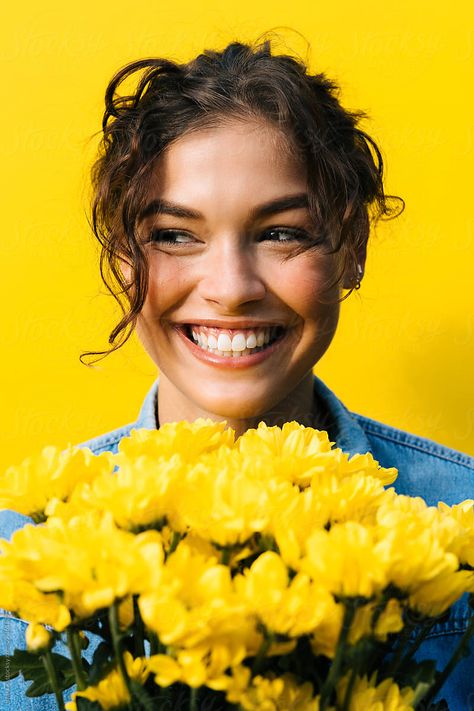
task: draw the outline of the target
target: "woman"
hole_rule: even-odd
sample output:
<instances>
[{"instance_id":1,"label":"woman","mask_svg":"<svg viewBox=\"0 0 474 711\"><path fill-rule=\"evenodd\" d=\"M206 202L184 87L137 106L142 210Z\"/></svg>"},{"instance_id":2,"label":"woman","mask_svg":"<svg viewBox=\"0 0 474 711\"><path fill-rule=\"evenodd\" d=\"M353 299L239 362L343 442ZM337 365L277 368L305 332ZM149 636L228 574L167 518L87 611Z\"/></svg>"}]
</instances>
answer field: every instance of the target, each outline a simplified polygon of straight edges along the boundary
<instances>
[{"instance_id":1,"label":"woman","mask_svg":"<svg viewBox=\"0 0 474 711\"><path fill-rule=\"evenodd\" d=\"M233 42L221 52L207 51L185 65L158 58L133 62L118 72L107 87L101 153L93 169L92 228L102 247L101 270L105 283L117 299L124 293L128 309L110 336L111 352L122 346L134 329L161 374L147 395L137 421L81 444L96 452L113 451L132 428L156 428L165 422L203 417L226 421L239 435L262 420L272 426L291 420L328 431L331 441L349 453L370 451L382 466L399 468L396 488L403 493L423 496L431 505L443 500L451 504L473 495L474 458L349 411L311 370L329 347L337 327L340 302L361 285L371 222L395 216L404 208L402 199L384 195L382 158L376 143L357 126L364 114L344 110L336 96L337 86L322 74L310 75L304 64L288 56L272 55L269 41L255 47ZM467 604L458 604L455 620L438 625L419 651L421 657L432 657L444 666L467 623ZM474 707L474 690L469 659L462 662L442 692L453 710ZM5 620L7 647L22 643L23 622ZM3 535L25 521L4 516ZM137 83L130 95L118 93L126 79ZM107 351L82 354L106 356Z\"/></svg>"}]
</instances>

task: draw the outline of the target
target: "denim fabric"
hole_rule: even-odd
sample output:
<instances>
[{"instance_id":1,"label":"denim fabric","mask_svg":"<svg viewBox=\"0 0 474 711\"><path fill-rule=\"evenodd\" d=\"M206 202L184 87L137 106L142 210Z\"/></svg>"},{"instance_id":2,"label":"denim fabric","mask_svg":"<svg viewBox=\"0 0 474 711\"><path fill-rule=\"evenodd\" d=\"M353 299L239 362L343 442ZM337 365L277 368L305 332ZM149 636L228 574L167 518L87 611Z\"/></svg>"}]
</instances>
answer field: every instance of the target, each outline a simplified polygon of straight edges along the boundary
<instances>
[{"instance_id":1,"label":"denim fabric","mask_svg":"<svg viewBox=\"0 0 474 711\"><path fill-rule=\"evenodd\" d=\"M393 487L400 493L423 497L429 505L436 505L440 500L452 505L468 498L474 498L474 458L426 438L414 435L350 411L318 377L314 376L315 397L322 415L320 429L326 429L335 446L350 454L371 452L381 466L398 468L398 478ZM421 646L416 657L434 659L440 668L444 667L466 628L469 613L466 597L456 604L449 621L436 626ZM88 447L96 454L105 451L117 452L119 441L129 435L132 429L157 429L157 378L146 396L136 421L112 431L81 443L80 447ZM440 693L448 702L450 711L474 711L474 645L471 641L471 654L460 663ZM52 711L56 708L53 696L39 700L29 700L24 697L25 683L18 678L8 684L0 683L0 711L22 709L36 711ZM24 648L25 623L0 610L0 654L11 653L16 646ZM9 538L12 532L30 520L26 517L4 510L0 515L0 537ZM88 657L98 642L92 637ZM71 690L64 696L69 699Z\"/></svg>"}]
</instances>

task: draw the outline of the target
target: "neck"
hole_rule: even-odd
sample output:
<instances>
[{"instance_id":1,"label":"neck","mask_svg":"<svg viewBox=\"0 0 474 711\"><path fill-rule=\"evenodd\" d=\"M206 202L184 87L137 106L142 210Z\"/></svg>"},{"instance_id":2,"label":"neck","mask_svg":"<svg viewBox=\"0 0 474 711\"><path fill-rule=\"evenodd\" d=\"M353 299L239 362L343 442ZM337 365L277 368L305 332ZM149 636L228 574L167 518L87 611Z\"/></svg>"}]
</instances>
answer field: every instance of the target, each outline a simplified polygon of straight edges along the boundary
<instances>
[{"instance_id":1,"label":"neck","mask_svg":"<svg viewBox=\"0 0 474 711\"><path fill-rule=\"evenodd\" d=\"M247 429L256 428L261 421L265 422L269 426L283 426L284 422L295 421L303 425L317 429L323 429L322 423L323 413L319 411L314 396L313 375L310 371L301 382L287 395L267 410L253 416L238 417L210 411L202 408L190 400L168 380L164 374L160 374L160 379L158 393L158 420L161 425L167 422L187 421L191 422L199 418L210 419L217 422L225 420L228 428L232 428L235 432L237 437L241 436Z\"/></svg>"}]
</instances>

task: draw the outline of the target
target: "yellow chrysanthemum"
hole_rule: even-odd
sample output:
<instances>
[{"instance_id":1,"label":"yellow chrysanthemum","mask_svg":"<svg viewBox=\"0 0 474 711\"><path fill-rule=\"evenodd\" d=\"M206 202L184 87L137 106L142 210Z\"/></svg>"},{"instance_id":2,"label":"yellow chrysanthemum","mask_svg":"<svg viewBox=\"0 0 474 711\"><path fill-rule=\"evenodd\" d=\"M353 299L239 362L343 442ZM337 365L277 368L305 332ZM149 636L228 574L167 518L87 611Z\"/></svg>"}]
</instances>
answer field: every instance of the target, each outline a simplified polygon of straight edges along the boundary
<instances>
[{"instance_id":1,"label":"yellow chrysanthemum","mask_svg":"<svg viewBox=\"0 0 474 711\"><path fill-rule=\"evenodd\" d=\"M208 644L200 644L190 648L179 649L175 653L175 657L162 654L151 656L148 663L148 668L154 675L156 683L160 686L165 687L177 681L186 684L192 688L198 688L203 685L216 689L221 685L226 669L242 660L245 655L241 653L232 636L226 640L223 636L220 640L215 640L210 647Z\"/></svg>"},{"instance_id":2,"label":"yellow chrysanthemum","mask_svg":"<svg viewBox=\"0 0 474 711\"><path fill-rule=\"evenodd\" d=\"M387 562L387 574L390 581L402 590L408 592L410 604L425 614L440 614L465 592L472 585L469 571L459 571L459 558L450 550L460 538L460 526L454 517L448 515L433 507L428 507L422 499L400 495L387 505L383 504L378 511L376 533L379 540L378 546L384 552Z\"/></svg>"},{"instance_id":3,"label":"yellow chrysanthemum","mask_svg":"<svg viewBox=\"0 0 474 711\"><path fill-rule=\"evenodd\" d=\"M14 560L3 554L0 558L0 607L13 613L19 617L31 623L39 623L53 627L56 631L63 631L69 624L71 620L69 611L56 593L47 594L40 591L31 583L23 579L21 569L17 567Z\"/></svg>"},{"instance_id":4,"label":"yellow chrysanthemum","mask_svg":"<svg viewBox=\"0 0 474 711\"><path fill-rule=\"evenodd\" d=\"M396 495L393 489L386 490L378 477L369 475L365 477L350 473L343 477L340 472L324 471L312 475L311 486L301 491L289 490L282 490L272 496L271 505L272 518L268 529L275 539L281 554L287 564L296 568L304 550L307 540L314 531L339 522L353 521L369 526L375 524L377 512L382 503L389 504Z\"/></svg>"},{"instance_id":5,"label":"yellow chrysanthemum","mask_svg":"<svg viewBox=\"0 0 474 711\"><path fill-rule=\"evenodd\" d=\"M306 486L309 482L313 472L320 468L333 467L337 466L337 460L342 450L330 450L334 442L330 442L326 431L321 431L310 428L293 421L286 423L281 427L270 427L261 421L256 429L248 429L236 442L237 449L246 457L250 458L263 457L268 461L272 461L280 476L301 486Z\"/></svg>"},{"instance_id":6,"label":"yellow chrysanthemum","mask_svg":"<svg viewBox=\"0 0 474 711\"><path fill-rule=\"evenodd\" d=\"M78 617L86 617L101 608L106 607L130 594L138 594L159 578L163 555L160 535L154 531L147 531L136 536L116 528L110 515L93 513L65 521L53 517L41 526L28 525L14 533L11 542L2 542L4 551L3 564L15 570L16 579L32 585L42 593L62 591L62 603Z\"/></svg>"},{"instance_id":7,"label":"yellow chrysanthemum","mask_svg":"<svg viewBox=\"0 0 474 711\"><path fill-rule=\"evenodd\" d=\"M42 519L48 501L55 499L62 500L66 499L78 483L89 481L99 475L113 470L114 458L110 451L95 456L90 449L70 446L65 451L53 446L47 446L37 455L26 458L20 465L9 467L2 477L0 488L0 508L7 508L32 517L38 520Z\"/></svg>"},{"instance_id":8,"label":"yellow chrysanthemum","mask_svg":"<svg viewBox=\"0 0 474 711\"><path fill-rule=\"evenodd\" d=\"M470 499L450 507L442 502L438 503L438 509L443 516L451 518L457 523L457 528L456 533L449 544L449 550L454 553L462 564L468 565L474 568L474 500Z\"/></svg>"},{"instance_id":9,"label":"yellow chrysanthemum","mask_svg":"<svg viewBox=\"0 0 474 711\"><path fill-rule=\"evenodd\" d=\"M329 614L322 620L315 631L311 634L309 639L312 650L316 656L323 655L331 659L334 658L343 623L344 613L345 609L343 603L337 603L329 610Z\"/></svg>"},{"instance_id":10,"label":"yellow chrysanthemum","mask_svg":"<svg viewBox=\"0 0 474 711\"><path fill-rule=\"evenodd\" d=\"M32 623L28 625L25 635L26 646L29 651L37 652L48 648L51 644L52 639L51 634L42 624Z\"/></svg>"},{"instance_id":11,"label":"yellow chrysanthemum","mask_svg":"<svg viewBox=\"0 0 474 711\"><path fill-rule=\"evenodd\" d=\"M130 702L130 696L124 682L121 674L118 669L114 669L103 679L97 685L88 687L82 691L77 691L73 693L72 700L66 704L65 708L69 711L77 711L77 705L76 700L79 696L99 703L102 709L113 710L122 708ZM129 677L140 684L144 684L149 674L147 666L147 659L143 658L136 658L135 660L129 652L124 652L124 661Z\"/></svg>"},{"instance_id":12,"label":"yellow chrysanthemum","mask_svg":"<svg viewBox=\"0 0 474 711\"><path fill-rule=\"evenodd\" d=\"M118 603L118 618L119 628L123 630L128 628L133 624L135 617L133 598L130 594Z\"/></svg>"},{"instance_id":13,"label":"yellow chrysanthemum","mask_svg":"<svg viewBox=\"0 0 474 711\"><path fill-rule=\"evenodd\" d=\"M256 621L244 600L239 597L235 591L229 568L206 554L202 555L192 546L188 546L185 538L164 563L160 585L154 590L139 597L139 608L145 624L157 634L163 644L171 645L175 651L176 663L172 665L158 658L153 669L160 677L160 685L170 672L173 679L178 673L180 679L191 686L198 686L224 673L227 668L241 662L246 656L256 654L262 642L262 635L256 629Z\"/></svg>"},{"instance_id":14,"label":"yellow chrysanthemum","mask_svg":"<svg viewBox=\"0 0 474 711\"><path fill-rule=\"evenodd\" d=\"M377 601L372 602L357 608L350 630L348 637L348 642L353 645L362 638L368 636L373 636L385 642L388 634L398 632L402 630L404 626L403 617L403 610L398 600L392 597L387 603L381 614L376 617L375 626L374 625L374 614L376 610Z\"/></svg>"},{"instance_id":15,"label":"yellow chrysanthemum","mask_svg":"<svg viewBox=\"0 0 474 711\"><path fill-rule=\"evenodd\" d=\"M467 592L474 592L474 571L461 570L459 571L448 571L443 574L438 575L433 579L419 585L413 590L408 599L409 605L426 616L435 617L441 615L452 605Z\"/></svg>"},{"instance_id":16,"label":"yellow chrysanthemum","mask_svg":"<svg viewBox=\"0 0 474 711\"><path fill-rule=\"evenodd\" d=\"M298 683L297 679L290 673L286 673L279 677L274 674L266 676L258 675L252 678L250 670L242 665L232 669L232 675L221 679L218 684L218 688L226 691L226 697L229 702L237 704L246 711L319 711L319 698L313 696L313 687L310 682ZM327 711L335 711L331 707Z\"/></svg>"},{"instance_id":17,"label":"yellow chrysanthemum","mask_svg":"<svg viewBox=\"0 0 474 711\"><path fill-rule=\"evenodd\" d=\"M169 522L172 529L185 532L190 528L202 537L210 540L222 546L245 542L253 533L266 531L272 516L272 497L278 489L292 487L289 483L276 480L272 476L272 462L261 459L254 461L235 450L223 448L218 451L204 456L193 466L187 472L176 492L176 502L169 514Z\"/></svg>"},{"instance_id":18,"label":"yellow chrysanthemum","mask_svg":"<svg viewBox=\"0 0 474 711\"><path fill-rule=\"evenodd\" d=\"M231 448L234 443L235 432L230 428L226 428L226 422L215 422L209 419L199 418L193 422L184 422L163 423L158 430L138 429L132 429L129 435L120 441L116 458L116 463L121 466L128 462L135 462L139 457L144 456L156 461L160 459L168 459L177 454L185 461L193 463L204 454L215 450L221 447Z\"/></svg>"},{"instance_id":19,"label":"yellow chrysanthemum","mask_svg":"<svg viewBox=\"0 0 474 711\"><path fill-rule=\"evenodd\" d=\"M273 507L271 520L269 524L269 531L274 538L281 556L288 566L296 569L304 551L308 539L313 531L322 527L326 523L328 514L324 501L319 500L312 489L308 487L300 492L294 489L279 492L278 501L273 496Z\"/></svg>"},{"instance_id":20,"label":"yellow chrysanthemum","mask_svg":"<svg viewBox=\"0 0 474 711\"><path fill-rule=\"evenodd\" d=\"M388 584L386 556L378 545L372 530L354 522L350 521L342 524L335 524L329 531L316 529L307 541L306 554L300 565L300 570L307 573L334 594L349 597L357 596L370 597L375 593L379 592Z\"/></svg>"},{"instance_id":21,"label":"yellow chrysanthemum","mask_svg":"<svg viewBox=\"0 0 474 711\"><path fill-rule=\"evenodd\" d=\"M47 510L47 514L58 516L66 520L85 510L110 511L118 527L130 530L139 530L164 521L165 517L177 503L178 499L176 493L178 484L186 474L186 465L178 454L166 459L153 460L149 455L142 455L133 460L123 460L121 466L115 474L107 473L77 487L66 504L58 505L53 502Z\"/></svg>"},{"instance_id":22,"label":"yellow chrysanthemum","mask_svg":"<svg viewBox=\"0 0 474 711\"><path fill-rule=\"evenodd\" d=\"M398 475L398 471L395 467L383 468L370 452L364 454L358 453L349 458L349 455L344 454L340 469L340 474L345 477L356 474L363 477L371 476L379 480L382 484L387 485L394 483Z\"/></svg>"},{"instance_id":23,"label":"yellow chrysanthemum","mask_svg":"<svg viewBox=\"0 0 474 711\"><path fill-rule=\"evenodd\" d=\"M377 511L382 504L389 505L396 495L393 489L386 490L380 478L368 474L364 475L357 473L347 475L343 477L324 471L312 477L311 485L314 495L316 514L319 520L323 520L323 525L327 523L332 524L339 522L352 521L361 523L365 525L371 525L375 523Z\"/></svg>"},{"instance_id":24,"label":"yellow chrysanthemum","mask_svg":"<svg viewBox=\"0 0 474 711\"><path fill-rule=\"evenodd\" d=\"M377 676L375 672L369 679L367 676L357 677L353 686L351 694L351 700L347 711L413 711L414 707L415 691L409 687L401 688L389 678L377 684ZM350 675L346 675L339 683L336 690L338 702L341 707L344 700L346 690Z\"/></svg>"},{"instance_id":25,"label":"yellow chrysanthemum","mask_svg":"<svg viewBox=\"0 0 474 711\"><path fill-rule=\"evenodd\" d=\"M296 637L313 632L331 613L336 604L332 595L325 588L312 582L308 576L300 573L290 581L288 569L279 555L268 550L260 555L251 566L241 575L235 576L233 581L237 594L247 603L248 609L254 613L270 632Z\"/></svg>"}]
</instances>

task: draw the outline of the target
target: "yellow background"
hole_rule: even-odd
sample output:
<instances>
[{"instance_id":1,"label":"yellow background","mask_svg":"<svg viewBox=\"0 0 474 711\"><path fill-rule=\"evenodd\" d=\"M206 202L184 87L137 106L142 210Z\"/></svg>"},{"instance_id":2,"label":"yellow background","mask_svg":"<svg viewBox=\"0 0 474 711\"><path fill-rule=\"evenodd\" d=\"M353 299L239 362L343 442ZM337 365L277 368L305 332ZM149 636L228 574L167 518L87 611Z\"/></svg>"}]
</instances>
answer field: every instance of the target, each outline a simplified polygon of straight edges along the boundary
<instances>
[{"instance_id":1,"label":"yellow background","mask_svg":"<svg viewBox=\"0 0 474 711\"><path fill-rule=\"evenodd\" d=\"M144 396L157 374L135 337L120 351L89 370L77 360L81 351L106 349L108 335L120 316L118 308L99 280L98 250L86 221L88 169L97 139L88 140L100 127L105 87L113 72L128 61L145 56L165 56L184 61L205 48L221 48L231 40L250 40L268 29L287 26L296 32L280 30L290 47L305 57L307 48L300 32L311 43L310 64L312 71L325 71L341 84L343 105L368 111L372 120L365 126L381 145L387 166L387 191L404 196L407 206L403 217L380 226L370 242L366 272L361 289L343 302L338 333L315 371L350 409L474 455L474 298L472 289L474 265L474 221L471 204L474 138L472 88L474 61L474 7L473 3L393 2L290 2L286 1L225 3L221 1L166 3L83 0L73 6L48 0L40 5L32 2L12 3L1 23L0 51L2 72L1 120L2 232L0 243L2 286L1 410L2 466L14 463L47 444L75 443L135 420Z\"/></svg>"}]
</instances>

